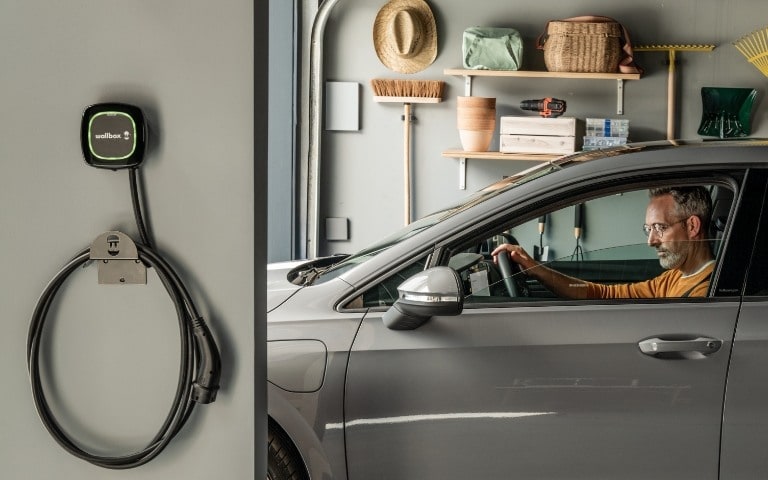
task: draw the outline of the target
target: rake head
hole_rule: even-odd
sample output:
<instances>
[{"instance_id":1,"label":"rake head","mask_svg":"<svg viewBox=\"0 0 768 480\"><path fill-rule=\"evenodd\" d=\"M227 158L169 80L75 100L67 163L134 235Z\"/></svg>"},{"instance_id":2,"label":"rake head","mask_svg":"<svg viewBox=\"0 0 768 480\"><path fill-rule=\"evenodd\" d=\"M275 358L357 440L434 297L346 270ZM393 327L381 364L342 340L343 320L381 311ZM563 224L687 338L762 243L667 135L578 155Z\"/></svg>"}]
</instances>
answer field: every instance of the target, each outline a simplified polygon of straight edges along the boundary
<instances>
[{"instance_id":1,"label":"rake head","mask_svg":"<svg viewBox=\"0 0 768 480\"><path fill-rule=\"evenodd\" d=\"M732 43L746 59L764 75L768 77L768 27L754 31Z\"/></svg>"},{"instance_id":2,"label":"rake head","mask_svg":"<svg viewBox=\"0 0 768 480\"><path fill-rule=\"evenodd\" d=\"M712 51L715 47L715 45L709 44L651 44L647 45L638 45L633 47L634 50L639 51L668 51L672 50L677 51Z\"/></svg>"}]
</instances>

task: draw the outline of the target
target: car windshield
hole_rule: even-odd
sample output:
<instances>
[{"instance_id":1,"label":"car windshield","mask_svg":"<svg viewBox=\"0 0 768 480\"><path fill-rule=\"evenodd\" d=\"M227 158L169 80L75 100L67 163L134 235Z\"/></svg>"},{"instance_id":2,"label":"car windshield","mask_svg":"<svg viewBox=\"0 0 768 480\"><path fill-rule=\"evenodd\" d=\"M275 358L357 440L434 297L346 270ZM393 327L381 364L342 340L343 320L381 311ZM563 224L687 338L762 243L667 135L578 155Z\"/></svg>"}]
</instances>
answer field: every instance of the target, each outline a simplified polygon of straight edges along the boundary
<instances>
[{"instance_id":1,"label":"car windshield","mask_svg":"<svg viewBox=\"0 0 768 480\"><path fill-rule=\"evenodd\" d=\"M354 254L349 256L319 272L312 284L318 284L333 279L372 258L378 254L450 217L458 212L487 200L504 191L550 173L561 168L561 163L551 162L537 165L531 168L492 184L472 194L462 203L431 214L419 219L372 245Z\"/></svg>"}]
</instances>

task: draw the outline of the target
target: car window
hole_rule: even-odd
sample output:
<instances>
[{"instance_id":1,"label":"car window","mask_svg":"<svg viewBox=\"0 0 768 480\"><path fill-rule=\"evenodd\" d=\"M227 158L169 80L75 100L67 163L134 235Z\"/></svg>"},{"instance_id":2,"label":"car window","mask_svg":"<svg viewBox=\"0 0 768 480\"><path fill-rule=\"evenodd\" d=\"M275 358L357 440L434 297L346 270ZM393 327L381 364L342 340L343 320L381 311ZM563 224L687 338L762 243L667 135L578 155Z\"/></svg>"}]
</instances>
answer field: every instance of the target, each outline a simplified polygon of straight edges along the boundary
<instances>
[{"instance_id":1,"label":"car window","mask_svg":"<svg viewBox=\"0 0 768 480\"><path fill-rule=\"evenodd\" d=\"M512 264L513 272L511 280L503 274L501 267L490 254L494 249L504 243L521 245L526 253L550 269L577 280L607 285L618 285L649 281L665 272L655 248L649 245L643 228L649 197L647 188L599 197L552 210L519 224L505 225L487 235L467 241L452 248L447 264L459 272L464 287L465 305L494 302L551 300L564 297L557 295L551 288ZM716 228L713 224L707 243L715 252L718 247L718 231L722 231L727 221L731 198L713 186L706 186L708 191L719 198L724 204L716 210L720 217ZM612 298L627 298L642 296L634 290L626 292L620 291Z\"/></svg>"},{"instance_id":2,"label":"car window","mask_svg":"<svg viewBox=\"0 0 768 480\"><path fill-rule=\"evenodd\" d=\"M388 276L383 280L379 282L351 301L344 307L352 309L357 308L382 307L390 306L398 299L398 292L397 287L403 282L411 276L425 269L427 259L427 255Z\"/></svg>"},{"instance_id":3,"label":"car window","mask_svg":"<svg viewBox=\"0 0 768 480\"><path fill-rule=\"evenodd\" d=\"M751 297L768 296L768 213L764 208L761 216L758 234L755 243L755 249L749 270L747 283L746 284L745 295Z\"/></svg>"},{"instance_id":4,"label":"car window","mask_svg":"<svg viewBox=\"0 0 768 480\"><path fill-rule=\"evenodd\" d=\"M560 161L537 165L515 175L506 178L472 194L461 203L433 213L419 219L368 247L352 255L346 256L340 261L317 271L312 284L316 285L327 282L364 263L377 255L401 242L425 231L442 221L458 213L481 203L505 191L526 183L561 169L563 165L567 165L570 161L565 158Z\"/></svg>"}]
</instances>

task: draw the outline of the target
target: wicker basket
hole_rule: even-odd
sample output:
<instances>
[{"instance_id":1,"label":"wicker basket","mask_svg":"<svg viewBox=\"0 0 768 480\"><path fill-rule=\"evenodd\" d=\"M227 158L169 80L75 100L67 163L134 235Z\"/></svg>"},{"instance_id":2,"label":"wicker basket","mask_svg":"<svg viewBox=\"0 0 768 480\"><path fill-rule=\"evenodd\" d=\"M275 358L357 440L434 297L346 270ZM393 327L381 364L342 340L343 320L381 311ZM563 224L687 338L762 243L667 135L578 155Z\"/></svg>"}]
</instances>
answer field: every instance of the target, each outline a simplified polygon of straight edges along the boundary
<instances>
[{"instance_id":1,"label":"wicker basket","mask_svg":"<svg viewBox=\"0 0 768 480\"><path fill-rule=\"evenodd\" d=\"M620 24L615 22L550 21L547 26L545 38L543 43L544 59L547 70L554 72L565 72L610 73L617 72L622 52L621 48L622 28Z\"/></svg>"}]
</instances>

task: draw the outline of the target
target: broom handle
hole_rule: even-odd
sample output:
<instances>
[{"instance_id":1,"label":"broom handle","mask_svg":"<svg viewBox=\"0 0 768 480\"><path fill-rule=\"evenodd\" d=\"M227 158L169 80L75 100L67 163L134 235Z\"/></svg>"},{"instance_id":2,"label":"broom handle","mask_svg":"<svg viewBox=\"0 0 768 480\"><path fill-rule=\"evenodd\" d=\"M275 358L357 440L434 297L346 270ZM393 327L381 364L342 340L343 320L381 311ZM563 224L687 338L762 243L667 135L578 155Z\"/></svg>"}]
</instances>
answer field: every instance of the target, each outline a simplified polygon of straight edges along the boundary
<instances>
[{"instance_id":1,"label":"broom handle","mask_svg":"<svg viewBox=\"0 0 768 480\"><path fill-rule=\"evenodd\" d=\"M404 103L404 180L404 190L405 194L404 207L404 213L405 225L411 224L411 184L410 173L411 169L410 162L411 142L410 138L411 110L411 103Z\"/></svg>"},{"instance_id":2,"label":"broom handle","mask_svg":"<svg viewBox=\"0 0 768 480\"><path fill-rule=\"evenodd\" d=\"M675 88L676 84L675 77L675 69L676 53L674 49L670 49L668 53L669 54L668 61L669 59L668 76L668 95L667 118L667 140L675 140L675 95L676 97Z\"/></svg>"}]
</instances>

